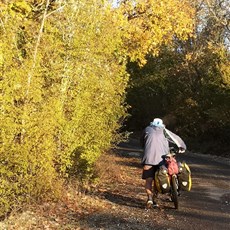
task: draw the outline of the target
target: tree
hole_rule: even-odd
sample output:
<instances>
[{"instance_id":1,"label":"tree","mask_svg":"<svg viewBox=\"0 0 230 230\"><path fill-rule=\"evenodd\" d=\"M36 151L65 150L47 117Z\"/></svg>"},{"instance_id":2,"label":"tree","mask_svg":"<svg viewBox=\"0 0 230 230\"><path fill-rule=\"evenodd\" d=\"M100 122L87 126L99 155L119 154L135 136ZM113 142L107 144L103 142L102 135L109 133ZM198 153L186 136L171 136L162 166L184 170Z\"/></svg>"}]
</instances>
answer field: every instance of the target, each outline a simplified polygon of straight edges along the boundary
<instances>
[{"instance_id":1,"label":"tree","mask_svg":"<svg viewBox=\"0 0 230 230\"><path fill-rule=\"evenodd\" d=\"M228 44L226 44L226 36L229 32L228 28L226 11L227 1L198 1L194 3L196 10L196 28L195 35L185 41L175 38L173 46L165 46L161 51L158 57L154 57L150 56L146 65L143 69L131 65L130 70L133 87L128 93L128 101L135 110L135 114L132 123L137 124L144 124L155 116L163 116L166 120L170 119L170 124L174 124L172 128L177 127L177 131L182 133L187 140L195 139L200 149L201 144L209 143L203 151L208 153L217 151L223 153L228 149L229 123L229 78L230 74L229 65L229 55ZM146 112L145 120L140 116L144 110ZM148 105L144 107L147 101ZM136 98L136 102L132 99ZM139 108L138 104L142 105Z\"/></svg>"},{"instance_id":2,"label":"tree","mask_svg":"<svg viewBox=\"0 0 230 230\"><path fill-rule=\"evenodd\" d=\"M83 0L43 1L6 1L1 3L0 30L0 42L1 122L0 126L1 130L0 181L0 201L1 207L0 214L4 214L15 206L33 200L39 200L52 197L57 197L61 189L62 183L72 172L80 180L91 178L94 164L102 152L109 148L121 138L119 130L123 121L127 115L127 106L125 102L125 96L129 78L126 69L127 59L133 61L138 60L140 64L145 64L145 53L157 54L162 44L170 44L175 36L186 38L186 33L192 31L191 19L185 14L193 12L186 1L137 1L134 5L129 1L124 2L117 8L112 8L108 1ZM177 12L178 8L178 2L183 5L184 11Z\"/></svg>"},{"instance_id":3,"label":"tree","mask_svg":"<svg viewBox=\"0 0 230 230\"><path fill-rule=\"evenodd\" d=\"M1 170L0 175L1 185L0 192L1 214L5 213L16 205L36 199L41 199L59 196L62 180L68 176L70 169L74 170L73 164L77 163L78 178L89 178L92 174L92 167L102 151L108 148L119 136L116 132L120 125L118 121L125 116L126 110L123 104L125 89L128 80L125 69L124 53L121 48L122 41L119 26L122 25L122 20L118 21L116 14L112 15L110 6L93 1L47 1L38 2L30 1L9 1L3 4L3 13L1 17L1 48L0 52L1 62L1 145ZM110 28L115 28L111 32Z\"/></svg>"},{"instance_id":4,"label":"tree","mask_svg":"<svg viewBox=\"0 0 230 230\"><path fill-rule=\"evenodd\" d=\"M127 18L129 23L128 28L124 28L124 30L127 30L127 35L124 35L124 39L128 54L131 62L138 60L140 65L144 65L146 62L145 58L147 54L151 54L155 56L159 54L160 48L164 45L169 45L173 43L175 37L178 37L180 39L185 40L192 34L194 26L193 15L194 15L194 11L189 2L185 0L181 1L175 0L141 0L137 1L122 1L121 8Z\"/></svg>"}]
</instances>

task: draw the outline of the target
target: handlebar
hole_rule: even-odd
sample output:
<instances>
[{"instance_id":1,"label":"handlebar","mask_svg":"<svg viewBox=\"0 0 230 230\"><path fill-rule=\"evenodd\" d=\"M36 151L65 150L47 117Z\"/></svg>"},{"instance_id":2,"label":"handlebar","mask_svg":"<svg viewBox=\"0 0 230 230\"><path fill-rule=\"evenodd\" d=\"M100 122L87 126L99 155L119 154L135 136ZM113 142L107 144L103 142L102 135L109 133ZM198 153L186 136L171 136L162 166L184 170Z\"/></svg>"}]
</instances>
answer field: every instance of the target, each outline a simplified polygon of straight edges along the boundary
<instances>
[{"instance_id":1,"label":"handlebar","mask_svg":"<svg viewBox=\"0 0 230 230\"><path fill-rule=\"evenodd\" d=\"M185 149L181 147L177 148L177 149L174 147L170 147L170 152L171 154L184 153L185 151Z\"/></svg>"}]
</instances>

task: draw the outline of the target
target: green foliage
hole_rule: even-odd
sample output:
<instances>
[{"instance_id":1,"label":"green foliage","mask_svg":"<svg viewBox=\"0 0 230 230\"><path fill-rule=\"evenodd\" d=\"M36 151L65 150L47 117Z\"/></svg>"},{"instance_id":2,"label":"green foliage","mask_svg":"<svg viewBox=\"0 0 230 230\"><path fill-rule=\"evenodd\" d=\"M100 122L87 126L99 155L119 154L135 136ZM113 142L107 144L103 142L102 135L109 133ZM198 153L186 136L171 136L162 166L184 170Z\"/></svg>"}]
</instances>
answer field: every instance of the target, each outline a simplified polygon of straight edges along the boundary
<instances>
[{"instance_id":1,"label":"green foliage","mask_svg":"<svg viewBox=\"0 0 230 230\"><path fill-rule=\"evenodd\" d=\"M142 128L146 125L155 117L163 117L172 130L176 130L190 143L197 143L198 151L201 151L201 145L205 146L202 152L228 154L229 144L229 131L230 105L229 101L230 97L230 84L229 53L228 44L225 44L226 33L227 31L225 22L226 18L220 13L223 2L212 2L212 7L210 1L202 2L207 4L197 12L196 18L197 32L196 36L190 38L186 41L174 40L174 46L170 46L162 47L161 51L158 57L148 57L148 62L142 69L134 64L129 63L129 69L132 87L128 91L128 102L131 106L130 111L133 115L128 124L129 128L133 130ZM199 20L205 18L206 23L202 22L201 25Z\"/></svg>"},{"instance_id":2,"label":"green foliage","mask_svg":"<svg viewBox=\"0 0 230 230\"><path fill-rule=\"evenodd\" d=\"M125 71L125 64L117 60L117 56L122 61L121 38L116 23L120 24L113 18L109 17L110 11L94 1L70 1L64 5L51 6L47 4L34 5L24 1L5 5L5 13L1 18L1 44L0 48L1 80L1 153L0 157L1 205L0 216L21 203L39 199L57 197L60 190L62 179L66 177L74 162L74 157L78 157L77 172L83 172L80 177L89 178L92 174L92 167L102 151L110 147L112 141L120 135L115 132L120 127L119 120L126 115L126 109L123 105L125 89L127 84L127 75ZM115 51L120 49L120 53ZM114 30L110 31L113 26Z\"/></svg>"},{"instance_id":3,"label":"green foliage","mask_svg":"<svg viewBox=\"0 0 230 230\"><path fill-rule=\"evenodd\" d=\"M184 11L177 12L178 8L177 3L182 1L165 1L159 6L152 1L138 1L137 10L145 9L138 18L130 19L129 14L136 8L128 1L116 9L112 8L107 1L81 0L51 1L29 1L21 0L1 2L0 29L0 61L1 109L0 140L1 144L0 155L0 215L25 202L29 202L34 200L47 199L58 196L63 180L74 172L76 177L80 180L89 180L92 175L94 166L101 153L123 137L118 132L127 114L127 106L125 102L126 89L128 84L128 75L126 69L127 59L137 60L144 65L146 53L157 54L161 45L171 43L175 35L183 39L187 38L187 34L192 30L192 16L193 11L189 6L187 1L183 1ZM149 12L148 7L154 11L154 16ZM165 34L165 28L169 28Z\"/></svg>"}]
</instances>

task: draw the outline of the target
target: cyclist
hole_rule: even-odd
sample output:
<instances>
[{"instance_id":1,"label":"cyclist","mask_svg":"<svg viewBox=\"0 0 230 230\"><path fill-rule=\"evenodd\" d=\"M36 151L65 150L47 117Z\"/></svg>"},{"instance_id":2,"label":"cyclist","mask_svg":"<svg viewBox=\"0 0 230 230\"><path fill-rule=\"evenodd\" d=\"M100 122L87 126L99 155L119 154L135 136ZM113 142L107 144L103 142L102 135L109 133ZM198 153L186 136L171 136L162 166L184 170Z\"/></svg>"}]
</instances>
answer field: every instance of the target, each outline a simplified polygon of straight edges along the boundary
<instances>
[{"instance_id":1,"label":"cyclist","mask_svg":"<svg viewBox=\"0 0 230 230\"><path fill-rule=\"evenodd\" d=\"M145 189L147 196L147 208L158 207L158 205L156 202L156 190L154 185L154 181L155 173L159 166L163 161L162 156L169 153L169 142L176 144L179 148L185 150L186 146L182 139L178 136L172 132L166 129L161 118L155 118L150 124L150 125L145 128L141 137L141 145L144 150L144 154L143 154L141 162L143 166L142 177L145 181Z\"/></svg>"}]
</instances>

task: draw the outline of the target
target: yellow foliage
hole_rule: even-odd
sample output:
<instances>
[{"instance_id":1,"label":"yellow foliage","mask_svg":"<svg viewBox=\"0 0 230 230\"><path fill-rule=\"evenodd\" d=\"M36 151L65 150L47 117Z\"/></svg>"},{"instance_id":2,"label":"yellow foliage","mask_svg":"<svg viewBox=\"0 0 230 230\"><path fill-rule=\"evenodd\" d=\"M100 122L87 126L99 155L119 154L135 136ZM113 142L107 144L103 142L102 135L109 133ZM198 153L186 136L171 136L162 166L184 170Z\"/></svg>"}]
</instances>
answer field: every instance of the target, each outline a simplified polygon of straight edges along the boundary
<instances>
[{"instance_id":1,"label":"yellow foliage","mask_svg":"<svg viewBox=\"0 0 230 230\"><path fill-rule=\"evenodd\" d=\"M185 0L138 0L135 4L131 4L132 1L127 1L121 6L121 10L127 15L127 19L129 23L129 27L127 28L127 32L129 35L125 41L131 61L137 60L143 64L146 54L150 53L154 55L158 55L160 47L164 44L167 45L172 43L175 36L183 40L187 39L193 33L194 25L194 9L190 6L189 1Z\"/></svg>"},{"instance_id":2,"label":"yellow foliage","mask_svg":"<svg viewBox=\"0 0 230 230\"><path fill-rule=\"evenodd\" d=\"M15 17L16 16L21 19L26 17L31 13L32 9L31 5L27 2L29 1L22 0L18 0L20 1L13 1L13 3L9 4L9 9L11 16Z\"/></svg>"},{"instance_id":3,"label":"yellow foliage","mask_svg":"<svg viewBox=\"0 0 230 230\"><path fill-rule=\"evenodd\" d=\"M102 1L87 0L83 1L67 1L65 5L53 5L45 8L45 3L38 11L32 10L35 6L33 1L9 1L8 11L4 11L5 17L1 18L0 49L1 108L0 139L1 143L0 166L0 191L3 195L0 200L1 214L10 210L14 205L34 199L42 199L48 196L52 197L58 193L62 180L66 178L70 170L81 173L82 178L90 178L94 164L102 152L110 147L112 143L120 138L118 130L126 114L126 107L124 102L128 78L126 70L127 58L145 64L145 55L149 53L157 55L162 44L170 44L175 35L185 40L192 29L192 10L186 1L173 0L129 1L115 9Z\"/></svg>"},{"instance_id":4,"label":"yellow foliage","mask_svg":"<svg viewBox=\"0 0 230 230\"><path fill-rule=\"evenodd\" d=\"M123 33L120 29L120 26L126 27L127 22L119 13L101 5L95 1L73 1L63 7L61 11L54 11L42 20L40 12L30 12L30 8L24 5L25 1L10 4L11 11L6 13L6 17L2 19L0 36L1 44L0 53L2 62L0 75L1 83L1 108L0 139L1 143L0 156L0 180L4 186L0 188L2 196L0 200L0 216L17 205L31 200L57 196L62 182L73 168L74 158L78 159L76 172L84 172L81 178L90 178L94 163L103 151L109 148L114 140L120 136L115 132L120 126L119 122L126 114L126 108L123 104L128 78L126 72L126 51L123 45Z\"/></svg>"},{"instance_id":5,"label":"yellow foliage","mask_svg":"<svg viewBox=\"0 0 230 230\"><path fill-rule=\"evenodd\" d=\"M3 50L2 43L0 43L0 68L2 66L4 62L3 55Z\"/></svg>"},{"instance_id":6,"label":"yellow foliage","mask_svg":"<svg viewBox=\"0 0 230 230\"><path fill-rule=\"evenodd\" d=\"M190 98L188 98L187 100L186 98L186 103L188 106L189 107L197 107L198 105L198 104L194 99Z\"/></svg>"}]
</instances>

